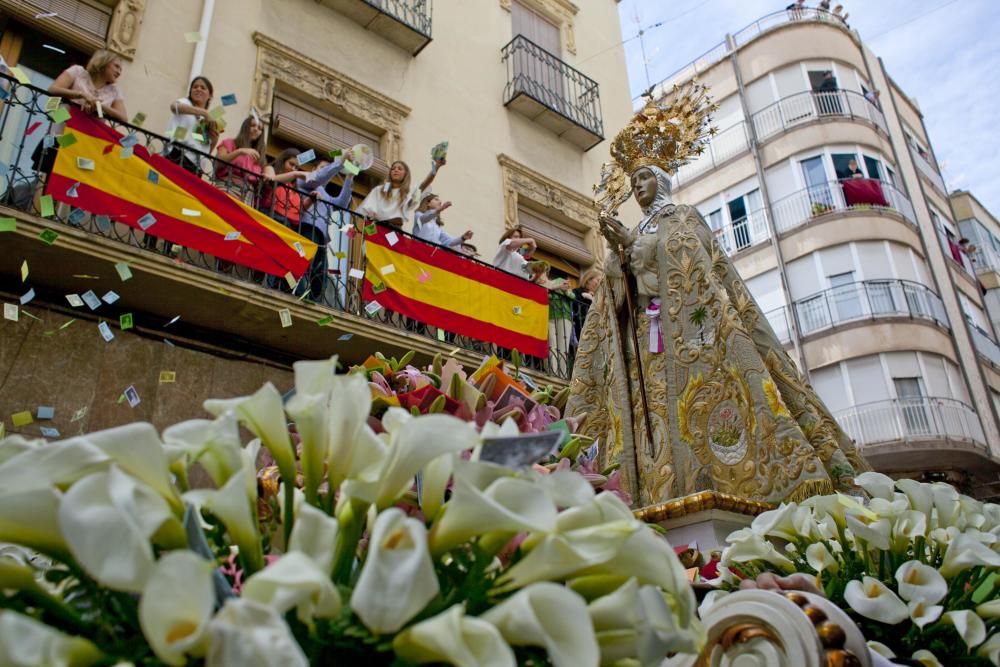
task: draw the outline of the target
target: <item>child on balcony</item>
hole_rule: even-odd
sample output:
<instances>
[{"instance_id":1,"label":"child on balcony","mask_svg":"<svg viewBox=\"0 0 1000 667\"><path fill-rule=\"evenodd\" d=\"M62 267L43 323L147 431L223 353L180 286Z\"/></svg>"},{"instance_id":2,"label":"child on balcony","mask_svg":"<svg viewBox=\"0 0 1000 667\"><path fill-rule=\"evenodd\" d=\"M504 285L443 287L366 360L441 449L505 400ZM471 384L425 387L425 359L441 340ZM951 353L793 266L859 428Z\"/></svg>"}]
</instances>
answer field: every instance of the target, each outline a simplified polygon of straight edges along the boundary
<instances>
[{"instance_id":1,"label":"child on balcony","mask_svg":"<svg viewBox=\"0 0 1000 667\"><path fill-rule=\"evenodd\" d=\"M265 145L263 133L263 125L258 116L254 114L246 118L242 123L236 137L222 140L218 145L217 156L220 162L216 164L215 179L217 187L235 196L249 205L253 205L254 194L265 166ZM233 170L228 164L238 168Z\"/></svg>"},{"instance_id":2,"label":"child on balcony","mask_svg":"<svg viewBox=\"0 0 1000 667\"><path fill-rule=\"evenodd\" d=\"M462 236L452 236L443 230L444 223L440 213L451 206L451 202L442 202L440 198L432 193L428 193L423 196L415 214L414 231L415 237L428 242L455 249L461 246L463 242L472 239L473 233L469 229Z\"/></svg>"},{"instance_id":3,"label":"child on balcony","mask_svg":"<svg viewBox=\"0 0 1000 667\"><path fill-rule=\"evenodd\" d=\"M527 277L527 272L525 267L527 263L526 256L530 257L537 248L535 239L524 237L522 226L518 225L509 230L501 237L499 246L493 261L494 267L522 277Z\"/></svg>"},{"instance_id":4,"label":"child on balcony","mask_svg":"<svg viewBox=\"0 0 1000 667\"><path fill-rule=\"evenodd\" d=\"M421 192L425 191L433 181L439 168L446 163L445 157L433 160L431 170L416 190L411 190L411 173L407 164L401 161L394 161L390 167L388 177L381 186L370 191L356 212L369 219L391 225L401 229L419 205Z\"/></svg>"}]
</instances>

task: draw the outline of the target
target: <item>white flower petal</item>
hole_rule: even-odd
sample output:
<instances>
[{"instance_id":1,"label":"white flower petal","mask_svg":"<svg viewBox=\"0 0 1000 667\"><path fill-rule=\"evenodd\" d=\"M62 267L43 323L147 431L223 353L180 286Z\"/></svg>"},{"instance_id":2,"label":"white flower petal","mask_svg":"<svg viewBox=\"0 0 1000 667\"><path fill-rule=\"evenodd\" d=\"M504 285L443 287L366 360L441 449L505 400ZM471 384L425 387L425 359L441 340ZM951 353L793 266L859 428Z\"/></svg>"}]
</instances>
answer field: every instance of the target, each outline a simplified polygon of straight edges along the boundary
<instances>
[{"instance_id":1,"label":"white flower petal","mask_svg":"<svg viewBox=\"0 0 1000 667\"><path fill-rule=\"evenodd\" d=\"M396 636L393 642L393 647L397 656L406 661L418 664L442 662L462 667L516 667L515 655L494 625L482 619L465 615L461 604L456 604L441 614L415 624Z\"/></svg>"},{"instance_id":2,"label":"white flower petal","mask_svg":"<svg viewBox=\"0 0 1000 667\"><path fill-rule=\"evenodd\" d=\"M840 563L830 552L824 543L820 542L816 542L809 545L806 549L806 559L809 566L818 572L828 571L835 574L840 568Z\"/></svg>"},{"instance_id":3,"label":"white flower petal","mask_svg":"<svg viewBox=\"0 0 1000 667\"><path fill-rule=\"evenodd\" d=\"M222 488L203 494L203 506L222 522L232 542L239 547L241 555L248 560L251 568L257 570L263 567L263 556L252 502L256 502L256 497L252 500L247 497L247 484L245 480L246 472L242 470L230 478Z\"/></svg>"},{"instance_id":4,"label":"white flower petal","mask_svg":"<svg viewBox=\"0 0 1000 667\"><path fill-rule=\"evenodd\" d=\"M208 625L210 640L206 662L207 667L229 667L236 664L242 667L308 667L308 662L285 621L274 609L252 600L235 598L227 600L222 609Z\"/></svg>"},{"instance_id":5,"label":"white flower petal","mask_svg":"<svg viewBox=\"0 0 1000 667\"><path fill-rule=\"evenodd\" d=\"M924 667L944 667L932 652L924 648L913 653L911 657L924 665Z\"/></svg>"},{"instance_id":6,"label":"white flower petal","mask_svg":"<svg viewBox=\"0 0 1000 667\"><path fill-rule=\"evenodd\" d=\"M237 418L230 411L213 420L190 420L173 425L164 430L163 437L165 445L182 448L187 455L189 465L196 462L201 464L216 485L221 487L234 474L242 468L241 443Z\"/></svg>"},{"instance_id":7,"label":"white flower petal","mask_svg":"<svg viewBox=\"0 0 1000 667\"><path fill-rule=\"evenodd\" d=\"M338 614L341 607L340 596L329 577L309 556L295 550L284 555L276 562L249 577L243 585L242 598L267 604L281 614L297 607L299 619L306 623L310 623L313 617L330 618Z\"/></svg>"},{"instance_id":8,"label":"white flower petal","mask_svg":"<svg viewBox=\"0 0 1000 667\"><path fill-rule=\"evenodd\" d=\"M1000 555L988 547L984 545L976 538L961 534L950 541L944 556L942 564L939 570L941 575L947 579L954 577L957 573L969 568L983 565L991 567L1000 567Z\"/></svg>"},{"instance_id":9,"label":"white flower petal","mask_svg":"<svg viewBox=\"0 0 1000 667\"><path fill-rule=\"evenodd\" d=\"M215 565L190 551L175 551L167 554L158 562L143 592L139 605L139 620L144 635L157 656L169 665L182 665L186 663L186 655L200 656L204 654L206 630L214 608L215 598L212 577Z\"/></svg>"},{"instance_id":10,"label":"white flower petal","mask_svg":"<svg viewBox=\"0 0 1000 667\"><path fill-rule=\"evenodd\" d=\"M881 582L874 578L865 576L862 581L853 580L848 583L845 589L844 596L845 600L854 611L867 618L891 625L895 625L909 618L909 611L905 603L893 592Z\"/></svg>"},{"instance_id":11,"label":"white flower petal","mask_svg":"<svg viewBox=\"0 0 1000 667\"><path fill-rule=\"evenodd\" d=\"M884 474L872 471L868 471L854 477L854 483L864 489L868 494L874 498L881 498L887 500L893 500L894 496L895 480Z\"/></svg>"},{"instance_id":12,"label":"white flower petal","mask_svg":"<svg viewBox=\"0 0 1000 667\"><path fill-rule=\"evenodd\" d=\"M51 487L8 493L0 490L0 542L14 543L49 554L68 554L68 547L60 530L58 516L62 493Z\"/></svg>"},{"instance_id":13,"label":"white flower petal","mask_svg":"<svg viewBox=\"0 0 1000 667\"><path fill-rule=\"evenodd\" d=\"M942 606L931 604L921 599L910 601L907 605L911 621L916 625L921 628L935 621L940 617L944 610Z\"/></svg>"},{"instance_id":14,"label":"white flower petal","mask_svg":"<svg viewBox=\"0 0 1000 667\"><path fill-rule=\"evenodd\" d=\"M269 450L283 475L294 474L295 466L295 454L288 430L281 395L270 381L252 395L233 399L213 399L205 401L204 406L205 410L214 415L218 416L230 411L252 432L256 435Z\"/></svg>"},{"instance_id":15,"label":"white flower petal","mask_svg":"<svg viewBox=\"0 0 1000 667\"><path fill-rule=\"evenodd\" d=\"M957 611L950 611L942 615L942 620L947 623L952 624L970 650L975 647L984 642L986 638L986 627L984 621L974 612L970 610L961 610Z\"/></svg>"},{"instance_id":16,"label":"white flower petal","mask_svg":"<svg viewBox=\"0 0 1000 667\"><path fill-rule=\"evenodd\" d=\"M98 661L102 656L101 652L89 641L83 638L66 635L32 618L13 611L0 610L0 665L7 667L37 667L41 665L49 665L63 667L88 667Z\"/></svg>"},{"instance_id":17,"label":"white flower petal","mask_svg":"<svg viewBox=\"0 0 1000 667\"><path fill-rule=\"evenodd\" d=\"M948 591L948 584L938 570L917 560L912 560L905 563L898 568L895 575L898 585L897 589L901 598L907 601L923 600L929 605L935 605L944 598Z\"/></svg>"},{"instance_id":18,"label":"white flower petal","mask_svg":"<svg viewBox=\"0 0 1000 667\"><path fill-rule=\"evenodd\" d=\"M323 572L332 573L334 549L338 527L338 521L324 512L307 503L299 492L297 496L295 520L287 551L299 551L310 557Z\"/></svg>"},{"instance_id":19,"label":"white flower petal","mask_svg":"<svg viewBox=\"0 0 1000 667\"><path fill-rule=\"evenodd\" d=\"M389 634L397 631L425 607L439 592L438 582L428 548L426 529L422 522L409 518L399 508L391 508L380 513L375 521L369 543L368 553L350 600L350 607L370 630L378 634Z\"/></svg>"}]
</instances>

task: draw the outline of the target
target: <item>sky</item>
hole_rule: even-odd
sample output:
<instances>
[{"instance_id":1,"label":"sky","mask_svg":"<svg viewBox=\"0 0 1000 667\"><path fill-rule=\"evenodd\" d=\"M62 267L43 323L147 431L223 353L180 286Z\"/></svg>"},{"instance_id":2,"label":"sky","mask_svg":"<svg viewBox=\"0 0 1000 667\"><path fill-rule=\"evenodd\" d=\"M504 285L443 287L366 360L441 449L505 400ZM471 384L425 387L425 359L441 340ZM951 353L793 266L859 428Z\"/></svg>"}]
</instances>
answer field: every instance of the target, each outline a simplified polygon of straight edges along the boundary
<instances>
[{"instance_id":1,"label":"sky","mask_svg":"<svg viewBox=\"0 0 1000 667\"><path fill-rule=\"evenodd\" d=\"M1000 109L1000 42L996 33L1000 26L1000 0L840 0L849 14L849 22L872 51L884 61L887 72L910 97L915 98L923 114L928 133L949 189L968 189L996 217L1000 218L1000 147L997 116ZM646 67L650 83L657 83L723 40L726 33L734 33L771 12L780 11L793 0L620 0L619 9L632 95L637 96L648 87ZM584 72L586 59L600 57L611 44L593 46L593 55L580 48L579 58ZM644 66L640 40L645 47L646 61ZM815 7L819 0L807 0L807 6ZM635 37L644 28L642 39Z\"/></svg>"}]
</instances>

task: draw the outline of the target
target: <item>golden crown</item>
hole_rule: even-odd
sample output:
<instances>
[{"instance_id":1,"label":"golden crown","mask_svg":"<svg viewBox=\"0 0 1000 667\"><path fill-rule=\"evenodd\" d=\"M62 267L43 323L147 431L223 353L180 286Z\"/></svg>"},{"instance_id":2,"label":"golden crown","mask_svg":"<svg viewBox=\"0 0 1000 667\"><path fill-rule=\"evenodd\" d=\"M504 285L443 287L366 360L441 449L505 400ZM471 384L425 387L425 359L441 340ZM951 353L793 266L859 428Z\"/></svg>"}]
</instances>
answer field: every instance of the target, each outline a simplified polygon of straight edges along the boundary
<instances>
[{"instance_id":1,"label":"golden crown","mask_svg":"<svg viewBox=\"0 0 1000 667\"><path fill-rule=\"evenodd\" d=\"M631 194L629 178L639 168L656 165L668 173L673 173L681 166L703 152L710 137L715 135L716 129L709 126L711 115L719 107L711 101L706 86L693 81L681 87L675 85L672 91L660 100L669 100L665 106L659 106L649 90L645 95L646 104L615 137L610 148L612 162L605 163L602 168L601 182L595 186L595 203L605 211L614 212Z\"/></svg>"}]
</instances>

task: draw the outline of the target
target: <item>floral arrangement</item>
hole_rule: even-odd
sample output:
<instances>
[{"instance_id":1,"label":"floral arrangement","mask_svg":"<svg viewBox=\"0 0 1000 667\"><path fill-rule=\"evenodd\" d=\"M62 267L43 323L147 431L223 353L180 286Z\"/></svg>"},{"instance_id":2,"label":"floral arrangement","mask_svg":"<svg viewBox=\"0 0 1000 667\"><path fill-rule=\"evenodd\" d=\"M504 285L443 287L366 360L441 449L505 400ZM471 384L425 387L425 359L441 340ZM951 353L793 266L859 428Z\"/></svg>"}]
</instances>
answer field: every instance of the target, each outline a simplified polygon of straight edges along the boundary
<instances>
[{"instance_id":1,"label":"floral arrangement","mask_svg":"<svg viewBox=\"0 0 1000 667\"><path fill-rule=\"evenodd\" d=\"M867 504L841 494L813 497L800 504L791 503L757 516L750 527L729 534L720 569L723 588L731 588L744 578L756 578L761 572L804 573L816 576L816 584L828 598L850 614L869 640L869 646L886 657L909 656L927 665L1000 665L1000 505L978 502L945 483L930 484L908 479L895 481L880 473L866 472L854 480L871 498ZM702 608L725 594L722 590L711 593Z\"/></svg>"},{"instance_id":2,"label":"floral arrangement","mask_svg":"<svg viewBox=\"0 0 1000 667\"><path fill-rule=\"evenodd\" d=\"M294 364L295 392L286 402L270 383L251 396L204 403L215 419L183 422L158 433L150 424L134 424L53 443L11 436L0 442L0 542L8 544L0 552L0 664L21 665L282 665L333 664L404 665L432 663L491 666L538 665L658 664L669 653L697 653L705 642L691 589L673 550L614 493L597 493L586 478L557 462L546 475L532 468L512 469L479 459L489 438L515 436L559 415L526 404L510 409L470 392L485 394L489 362L460 383L451 364L414 372L406 363L375 359L386 367L336 375L336 359ZM261 521L256 462L263 447L278 468L277 520ZM196 464L210 477L213 488L188 489L189 470ZM435 394L426 387L458 389L463 393ZM244 444L241 425L256 437Z\"/></svg>"}]
</instances>

